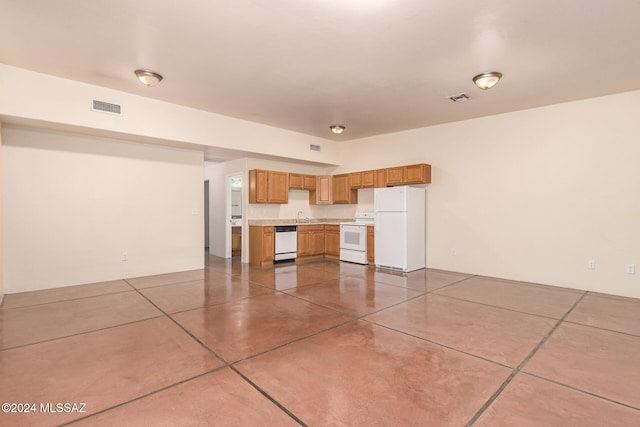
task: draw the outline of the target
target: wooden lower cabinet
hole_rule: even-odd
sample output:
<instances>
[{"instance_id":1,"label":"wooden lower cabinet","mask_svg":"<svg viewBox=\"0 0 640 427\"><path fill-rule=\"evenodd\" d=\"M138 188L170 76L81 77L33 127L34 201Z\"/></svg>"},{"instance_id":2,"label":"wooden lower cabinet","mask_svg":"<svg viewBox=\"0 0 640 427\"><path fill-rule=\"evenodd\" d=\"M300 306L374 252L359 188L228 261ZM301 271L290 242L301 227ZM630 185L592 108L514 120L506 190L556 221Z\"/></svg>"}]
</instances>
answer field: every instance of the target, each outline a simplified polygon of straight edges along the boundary
<instances>
[{"instance_id":1,"label":"wooden lower cabinet","mask_svg":"<svg viewBox=\"0 0 640 427\"><path fill-rule=\"evenodd\" d=\"M301 258L308 256L314 256L323 255L325 251L325 225L299 225L297 228L297 233L298 249L297 256Z\"/></svg>"},{"instance_id":2,"label":"wooden lower cabinet","mask_svg":"<svg viewBox=\"0 0 640 427\"><path fill-rule=\"evenodd\" d=\"M310 224L310 225L297 225L297 238L298 250L297 255L300 261L322 257L334 259L340 259L340 224ZM250 264L263 267L273 265L275 253L275 238L273 226L249 226L249 244ZM374 260L374 227L370 225L367 229L367 239L368 261L373 264Z\"/></svg>"},{"instance_id":3,"label":"wooden lower cabinet","mask_svg":"<svg viewBox=\"0 0 640 427\"><path fill-rule=\"evenodd\" d=\"M339 258L340 254L340 225L325 225L325 256L332 258Z\"/></svg>"},{"instance_id":4,"label":"wooden lower cabinet","mask_svg":"<svg viewBox=\"0 0 640 427\"><path fill-rule=\"evenodd\" d=\"M375 237L374 230L374 226L369 225L368 227L367 225L367 258L369 263L371 264L375 264L375 257L374 259L375 251L374 239Z\"/></svg>"},{"instance_id":5,"label":"wooden lower cabinet","mask_svg":"<svg viewBox=\"0 0 640 427\"><path fill-rule=\"evenodd\" d=\"M242 233L242 227L238 226L233 226L232 229L232 256L236 256L241 255Z\"/></svg>"},{"instance_id":6,"label":"wooden lower cabinet","mask_svg":"<svg viewBox=\"0 0 640 427\"><path fill-rule=\"evenodd\" d=\"M261 266L272 265L275 257L275 241L274 226L249 226L249 242L250 264Z\"/></svg>"}]
</instances>

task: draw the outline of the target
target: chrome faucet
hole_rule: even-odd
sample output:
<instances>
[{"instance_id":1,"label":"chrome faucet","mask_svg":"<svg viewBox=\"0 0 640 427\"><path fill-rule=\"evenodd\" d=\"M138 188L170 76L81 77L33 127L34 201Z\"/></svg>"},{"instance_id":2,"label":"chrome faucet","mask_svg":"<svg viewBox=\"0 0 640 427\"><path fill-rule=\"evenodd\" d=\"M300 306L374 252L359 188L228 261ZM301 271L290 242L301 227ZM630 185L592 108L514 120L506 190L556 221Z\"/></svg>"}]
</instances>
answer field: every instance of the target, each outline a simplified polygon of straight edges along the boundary
<instances>
[{"instance_id":1,"label":"chrome faucet","mask_svg":"<svg viewBox=\"0 0 640 427\"><path fill-rule=\"evenodd\" d=\"M301 216L303 213L302 211L298 211L296 221L296 223L300 223L302 221Z\"/></svg>"}]
</instances>

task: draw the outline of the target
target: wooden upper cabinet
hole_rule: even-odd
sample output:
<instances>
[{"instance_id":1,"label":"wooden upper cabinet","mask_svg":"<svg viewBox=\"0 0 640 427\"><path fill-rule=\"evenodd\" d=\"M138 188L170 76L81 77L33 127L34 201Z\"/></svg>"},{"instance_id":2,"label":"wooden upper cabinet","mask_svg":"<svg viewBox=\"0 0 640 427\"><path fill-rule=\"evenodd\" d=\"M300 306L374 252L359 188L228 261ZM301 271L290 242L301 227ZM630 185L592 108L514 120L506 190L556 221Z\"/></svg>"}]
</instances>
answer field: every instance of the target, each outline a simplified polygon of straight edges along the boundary
<instances>
[{"instance_id":1,"label":"wooden upper cabinet","mask_svg":"<svg viewBox=\"0 0 640 427\"><path fill-rule=\"evenodd\" d=\"M350 182L350 174L342 174L338 175L333 175L333 192L334 204L353 204L357 203L357 189L352 188Z\"/></svg>"},{"instance_id":2,"label":"wooden upper cabinet","mask_svg":"<svg viewBox=\"0 0 640 427\"><path fill-rule=\"evenodd\" d=\"M289 189L311 190L316 188L316 176L312 175L293 173L289 173Z\"/></svg>"},{"instance_id":3,"label":"wooden upper cabinet","mask_svg":"<svg viewBox=\"0 0 640 427\"><path fill-rule=\"evenodd\" d=\"M405 183L404 176L404 172L405 168L401 166L400 167L386 168L386 186L401 185Z\"/></svg>"},{"instance_id":4,"label":"wooden upper cabinet","mask_svg":"<svg viewBox=\"0 0 640 427\"><path fill-rule=\"evenodd\" d=\"M405 166L395 167L386 169L386 186L402 185L407 184L424 184L431 183L431 165L427 164L417 164Z\"/></svg>"},{"instance_id":5,"label":"wooden upper cabinet","mask_svg":"<svg viewBox=\"0 0 640 427\"><path fill-rule=\"evenodd\" d=\"M333 204L333 177L329 175L324 176L316 176L316 188L309 191L309 204Z\"/></svg>"},{"instance_id":6,"label":"wooden upper cabinet","mask_svg":"<svg viewBox=\"0 0 640 427\"><path fill-rule=\"evenodd\" d=\"M249 170L249 203L267 203L267 171L263 170Z\"/></svg>"},{"instance_id":7,"label":"wooden upper cabinet","mask_svg":"<svg viewBox=\"0 0 640 427\"><path fill-rule=\"evenodd\" d=\"M350 186L352 189L365 188L373 188L375 180L374 175L375 175L373 170L369 171L355 172L349 174Z\"/></svg>"},{"instance_id":8,"label":"wooden upper cabinet","mask_svg":"<svg viewBox=\"0 0 640 427\"><path fill-rule=\"evenodd\" d=\"M309 190L317 188L316 187L316 176L314 175L303 175L303 181L304 189L309 189Z\"/></svg>"},{"instance_id":9,"label":"wooden upper cabinet","mask_svg":"<svg viewBox=\"0 0 640 427\"><path fill-rule=\"evenodd\" d=\"M249 203L259 203L284 204L288 203L288 189L294 189L309 190L309 203L313 205L320 204L356 204L358 200L357 190L361 188L380 188L398 185L431 183L431 164L419 164L356 172L345 174L320 176L254 169L249 171Z\"/></svg>"},{"instance_id":10,"label":"wooden upper cabinet","mask_svg":"<svg viewBox=\"0 0 640 427\"><path fill-rule=\"evenodd\" d=\"M386 181L386 170L384 169L373 170L374 182L374 187L377 188L382 188L387 186Z\"/></svg>"},{"instance_id":11,"label":"wooden upper cabinet","mask_svg":"<svg viewBox=\"0 0 640 427\"><path fill-rule=\"evenodd\" d=\"M288 173L284 172L280 172L268 171L267 191L268 203L284 204L288 203L288 189L289 191Z\"/></svg>"},{"instance_id":12,"label":"wooden upper cabinet","mask_svg":"<svg viewBox=\"0 0 640 427\"><path fill-rule=\"evenodd\" d=\"M304 189L304 185L303 176L302 174L293 173L289 173L289 188L292 189Z\"/></svg>"},{"instance_id":13,"label":"wooden upper cabinet","mask_svg":"<svg viewBox=\"0 0 640 427\"><path fill-rule=\"evenodd\" d=\"M416 164L414 165L404 166L404 182L407 184L425 184L431 182L431 165L427 164Z\"/></svg>"},{"instance_id":14,"label":"wooden upper cabinet","mask_svg":"<svg viewBox=\"0 0 640 427\"><path fill-rule=\"evenodd\" d=\"M375 171L371 170L369 171L365 171L361 173L362 175L362 183L361 187L364 188L373 188L375 185Z\"/></svg>"},{"instance_id":15,"label":"wooden upper cabinet","mask_svg":"<svg viewBox=\"0 0 640 427\"><path fill-rule=\"evenodd\" d=\"M350 188L361 188L362 186L362 172L354 172L349 174L349 176Z\"/></svg>"},{"instance_id":16,"label":"wooden upper cabinet","mask_svg":"<svg viewBox=\"0 0 640 427\"><path fill-rule=\"evenodd\" d=\"M282 204L288 203L289 175L287 172L283 172L260 170L249 170L249 203L259 203Z\"/></svg>"}]
</instances>

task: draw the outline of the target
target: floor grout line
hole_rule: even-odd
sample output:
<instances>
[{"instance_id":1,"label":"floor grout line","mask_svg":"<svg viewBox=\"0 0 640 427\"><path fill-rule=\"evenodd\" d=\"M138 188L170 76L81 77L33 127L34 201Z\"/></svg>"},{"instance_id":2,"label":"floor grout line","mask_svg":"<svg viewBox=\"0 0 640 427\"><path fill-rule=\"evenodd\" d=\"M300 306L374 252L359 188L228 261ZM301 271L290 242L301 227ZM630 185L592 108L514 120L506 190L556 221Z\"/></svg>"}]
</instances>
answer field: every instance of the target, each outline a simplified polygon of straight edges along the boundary
<instances>
[{"instance_id":1,"label":"floor grout line","mask_svg":"<svg viewBox=\"0 0 640 427\"><path fill-rule=\"evenodd\" d=\"M76 301L99 297L124 293L131 292L136 289L129 289L123 290L103 293L92 295L82 296L40 303L33 304L22 306L6 308L0 308L0 312L7 312L15 310L26 309L54 304L62 303L70 301Z\"/></svg>"},{"instance_id":2,"label":"floor grout line","mask_svg":"<svg viewBox=\"0 0 640 427\"><path fill-rule=\"evenodd\" d=\"M143 322L154 319L157 319L163 317L163 313L159 313L159 314L149 317L115 325L108 326L96 329L75 333L74 334L51 338L40 341L24 344L12 347L4 348L0 349L0 352L22 348L26 347L55 341L79 336L83 335L117 328Z\"/></svg>"},{"instance_id":3,"label":"floor grout line","mask_svg":"<svg viewBox=\"0 0 640 427\"><path fill-rule=\"evenodd\" d=\"M389 330L400 334L421 340L440 347L446 348L453 351L494 364L510 369L514 369L514 367L494 360L489 359L485 357L462 350L430 339L418 336L402 330L396 329L387 325L381 324L369 319L358 319L363 321Z\"/></svg>"},{"instance_id":4,"label":"floor grout line","mask_svg":"<svg viewBox=\"0 0 640 427\"><path fill-rule=\"evenodd\" d=\"M544 319L559 320L559 318L547 315L544 315L516 309L500 306L490 304L462 298L446 295L440 294L433 292L428 292L428 294L441 297L452 299L457 301L461 301L480 305L482 306L494 308L516 313L542 318ZM580 299L585 295L581 295L579 299Z\"/></svg>"},{"instance_id":5,"label":"floor grout line","mask_svg":"<svg viewBox=\"0 0 640 427\"><path fill-rule=\"evenodd\" d=\"M585 327L602 331L614 333L636 338L640 338L640 335L622 331L600 327L579 322L570 320L565 320L566 323L570 323L571 324Z\"/></svg>"},{"instance_id":6,"label":"floor grout line","mask_svg":"<svg viewBox=\"0 0 640 427\"><path fill-rule=\"evenodd\" d=\"M140 292L140 290L137 290L140 295L144 298L152 305L161 312L163 316L167 318L184 332L188 335L194 340L202 347L222 362L227 366L229 366L229 362L215 352L206 345L183 326L178 322L168 313L158 306L158 305L145 295Z\"/></svg>"},{"instance_id":7,"label":"floor grout line","mask_svg":"<svg viewBox=\"0 0 640 427\"><path fill-rule=\"evenodd\" d=\"M194 376L163 387L142 395L136 397L127 401L118 403L118 404L103 409L94 413L89 414L83 417L61 424L61 427L78 423L78 422L83 421L125 405L129 404L148 397L162 392L175 387L210 374L228 368L228 366L224 365L217 368L209 370Z\"/></svg>"},{"instance_id":8,"label":"floor grout line","mask_svg":"<svg viewBox=\"0 0 640 427\"><path fill-rule=\"evenodd\" d=\"M293 413L275 399L241 372L234 366L230 366L230 368L251 386L285 413L300 425L306 427L307 425Z\"/></svg>"},{"instance_id":9,"label":"floor grout line","mask_svg":"<svg viewBox=\"0 0 640 427\"><path fill-rule=\"evenodd\" d=\"M165 316L202 347L211 354L225 364L222 367L228 367L241 376L247 383L261 394L267 398L280 409L297 422L302 425L305 425L295 415L267 393L241 373L229 362L199 339L167 313L158 306L138 290L137 290L147 301L161 311Z\"/></svg>"},{"instance_id":10,"label":"floor grout line","mask_svg":"<svg viewBox=\"0 0 640 427\"><path fill-rule=\"evenodd\" d=\"M306 426L305 422L239 370L238 364L331 331L362 320L368 324L373 325L494 364L511 370L510 374L468 422L467 427L473 426L500 396L518 374L528 375L581 393L638 411L639 408L528 372L524 368L544 345L563 324L572 324L633 337L640 337L633 334L566 320L587 295L600 295L587 291L574 290L579 297L560 319L553 317L512 309L436 293L444 289L477 277L486 276L472 275L431 290L426 290L428 280L424 279L425 290L420 290L400 285L375 281L367 277L367 272L354 274L341 274L336 278L324 280L299 287L295 286L281 290L243 278L248 272L228 273L224 271L212 271L210 266L204 265L205 277L209 271L216 276L220 274L273 292L259 295L251 295L205 306L196 307L172 313L167 313L142 292L148 289L153 289L203 280L206 288L208 278L197 279L140 288L135 287L125 279L120 279L132 289L84 296L5 309L6 311L24 309L65 302L81 300L135 291L161 313L154 316L125 323L21 345L0 350L1 352L68 338L139 323L165 316L205 350L223 363L221 366L117 404L75 420L69 421L62 425L71 425L76 423L167 390L217 371L229 368L263 396L300 425ZM537 317L557 320L551 328L515 368L450 346L381 324L366 318L376 314L429 295L433 295ZM340 314L350 318L335 325L286 342L258 353L233 362L228 361L180 324L173 316L182 313L219 306L262 296L272 295L277 293L287 295L309 304ZM419 293L412 297L361 315L348 313L289 293L301 288L309 288L342 279L356 279L364 281L366 286L386 285ZM308 266L319 271L328 272L319 266ZM537 284L522 283L528 286L536 286Z\"/></svg>"},{"instance_id":11,"label":"floor grout line","mask_svg":"<svg viewBox=\"0 0 640 427\"><path fill-rule=\"evenodd\" d=\"M498 397L511 382L516 375L521 372L524 367L559 327L565 319L585 297L586 293L584 293L562 317L556 323L547 333L534 348L512 372L508 377L469 421L466 425L466 427L471 427Z\"/></svg>"},{"instance_id":12,"label":"floor grout line","mask_svg":"<svg viewBox=\"0 0 640 427\"><path fill-rule=\"evenodd\" d=\"M360 320L356 318L352 318L339 323L330 327L317 331L313 332L309 334L278 345L270 348L259 353L253 354L244 358L230 363L230 366L238 364L245 361L250 360L255 358L280 349L299 342L312 338L316 336L324 333L338 328L348 324Z\"/></svg>"},{"instance_id":13,"label":"floor grout line","mask_svg":"<svg viewBox=\"0 0 640 427\"><path fill-rule=\"evenodd\" d=\"M640 407L636 407L622 402L617 401L613 399L582 389L548 378L542 376L522 369L521 374L537 378L572 390L584 394L619 405L627 407L635 410L640 411Z\"/></svg>"}]
</instances>

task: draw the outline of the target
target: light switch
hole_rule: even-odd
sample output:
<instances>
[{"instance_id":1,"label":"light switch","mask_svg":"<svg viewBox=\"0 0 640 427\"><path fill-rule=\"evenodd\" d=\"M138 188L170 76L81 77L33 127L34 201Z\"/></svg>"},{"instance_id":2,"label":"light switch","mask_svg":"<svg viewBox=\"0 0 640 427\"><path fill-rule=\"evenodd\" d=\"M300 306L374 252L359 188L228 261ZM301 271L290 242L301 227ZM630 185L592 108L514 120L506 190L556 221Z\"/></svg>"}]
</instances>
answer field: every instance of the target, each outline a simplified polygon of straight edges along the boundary
<instances>
[{"instance_id":1,"label":"light switch","mask_svg":"<svg viewBox=\"0 0 640 427\"><path fill-rule=\"evenodd\" d=\"M196 216L200 213L199 212L198 208L192 208L191 212L192 214L192 215Z\"/></svg>"}]
</instances>

